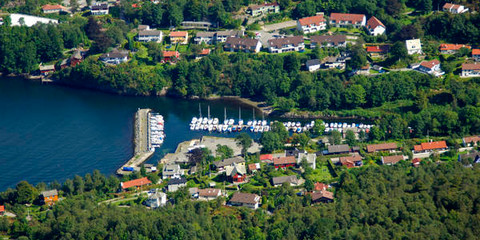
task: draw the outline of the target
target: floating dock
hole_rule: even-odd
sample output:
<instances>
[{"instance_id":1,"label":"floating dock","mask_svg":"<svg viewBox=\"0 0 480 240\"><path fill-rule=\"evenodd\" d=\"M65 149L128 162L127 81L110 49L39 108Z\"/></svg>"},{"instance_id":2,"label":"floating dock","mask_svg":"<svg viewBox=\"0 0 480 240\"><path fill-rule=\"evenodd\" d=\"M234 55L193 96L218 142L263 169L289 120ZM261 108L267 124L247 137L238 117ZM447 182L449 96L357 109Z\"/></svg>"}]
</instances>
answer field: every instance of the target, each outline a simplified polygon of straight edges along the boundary
<instances>
[{"instance_id":1,"label":"floating dock","mask_svg":"<svg viewBox=\"0 0 480 240\"><path fill-rule=\"evenodd\" d=\"M127 175L135 171L140 171L140 165L150 158L154 153L154 148L151 147L150 136L149 116L152 110L150 109L140 109L135 113L134 130L134 156L126 163L118 169L116 173L119 175ZM126 168L131 170L129 171L125 171Z\"/></svg>"}]
</instances>

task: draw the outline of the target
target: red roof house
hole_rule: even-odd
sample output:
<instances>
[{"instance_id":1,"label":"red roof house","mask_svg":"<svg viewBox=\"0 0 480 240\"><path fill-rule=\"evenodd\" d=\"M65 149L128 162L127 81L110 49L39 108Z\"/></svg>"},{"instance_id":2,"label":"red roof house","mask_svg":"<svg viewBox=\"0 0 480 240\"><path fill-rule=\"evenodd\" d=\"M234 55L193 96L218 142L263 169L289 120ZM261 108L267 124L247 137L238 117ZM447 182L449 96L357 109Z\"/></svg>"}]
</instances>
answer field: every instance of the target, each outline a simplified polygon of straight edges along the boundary
<instances>
[{"instance_id":1,"label":"red roof house","mask_svg":"<svg viewBox=\"0 0 480 240\"><path fill-rule=\"evenodd\" d=\"M379 151L390 151L398 149L398 147L396 143L383 143L381 144L377 144L367 145L367 152L369 153L373 153Z\"/></svg>"},{"instance_id":2,"label":"red roof house","mask_svg":"<svg viewBox=\"0 0 480 240\"><path fill-rule=\"evenodd\" d=\"M463 140L464 145L467 146L471 145L472 146L476 146L479 141L480 143L480 136L471 136L469 137L464 137Z\"/></svg>"},{"instance_id":3,"label":"red roof house","mask_svg":"<svg viewBox=\"0 0 480 240\"><path fill-rule=\"evenodd\" d=\"M476 61L480 61L480 49L472 49L472 56Z\"/></svg>"},{"instance_id":4,"label":"red roof house","mask_svg":"<svg viewBox=\"0 0 480 240\"><path fill-rule=\"evenodd\" d=\"M412 159L412 165L415 167L419 167L420 165L421 159L417 158L413 158L415 159Z\"/></svg>"},{"instance_id":5,"label":"red roof house","mask_svg":"<svg viewBox=\"0 0 480 240\"><path fill-rule=\"evenodd\" d=\"M326 203L333 202L334 198L333 193L325 190L323 191L322 191L311 193L312 203L322 202Z\"/></svg>"},{"instance_id":6,"label":"red roof house","mask_svg":"<svg viewBox=\"0 0 480 240\"><path fill-rule=\"evenodd\" d=\"M403 160L405 160L404 159L403 155L396 155L392 156L382 156L381 158L383 166L384 165L393 165Z\"/></svg>"},{"instance_id":7,"label":"red roof house","mask_svg":"<svg viewBox=\"0 0 480 240\"><path fill-rule=\"evenodd\" d=\"M163 58L162 62L176 62L180 56L180 53L177 51L163 51Z\"/></svg>"},{"instance_id":8,"label":"red roof house","mask_svg":"<svg viewBox=\"0 0 480 240\"><path fill-rule=\"evenodd\" d=\"M419 145L415 145L414 147L414 151L417 152L429 152L435 150L443 150L448 148L446 144L446 141L438 141L434 142L430 142L422 143Z\"/></svg>"},{"instance_id":9,"label":"red roof house","mask_svg":"<svg viewBox=\"0 0 480 240\"><path fill-rule=\"evenodd\" d=\"M386 28L384 24L379 20L376 17L372 16L367 22L367 26L366 24L367 29L370 34L375 36L383 34L386 30Z\"/></svg>"},{"instance_id":10,"label":"red roof house","mask_svg":"<svg viewBox=\"0 0 480 240\"><path fill-rule=\"evenodd\" d=\"M314 185L314 191L324 191L328 189L329 187L328 185L323 183L317 182Z\"/></svg>"},{"instance_id":11,"label":"red roof house","mask_svg":"<svg viewBox=\"0 0 480 240\"><path fill-rule=\"evenodd\" d=\"M64 9L66 8L61 5L57 5L59 4L54 5L46 4L47 5L43 5L42 8L43 13L47 14L50 13L57 13L62 12L67 10Z\"/></svg>"},{"instance_id":12,"label":"red roof house","mask_svg":"<svg viewBox=\"0 0 480 240\"><path fill-rule=\"evenodd\" d=\"M273 160L273 155L271 154L264 154L260 155L260 161L265 162L272 162Z\"/></svg>"},{"instance_id":13,"label":"red roof house","mask_svg":"<svg viewBox=\"0 0 480 240\"><path fill-rule=\"evenodd\" d=\"M366 24L366 16L363 14L356 14L336 13L331 13L330 18L330 24L337 27L354 26L358 27L365 26Z\"/></svg>"},{"instance_id":14,"label":"red roof house","mask_svg":"<svg viewBox=\"0 0 480 240\"><path fill-rule=\"evenodd\" d=\"M147 177L142 177L144 178L141 178L129 181L119 183L124 190L132 187L136 187L137 188L148 185L152 183Z\"/></svg>"},{"instance_id":15,"label":"red roof house","mask_svg":"<svg viewBox=\"0 0 480 240\"><path fill-rule=\"evenodd\" d=\"M363 165L362 158L360 155L352 155L354 156L341 157L340 156L339 161L342 166L346 166L348 168L358 167Z\"/></svg>"},{"instance_id":16,"label":"red roof house","mask_svg":"<svg viewBox=\"0 0 480 240\"><path fill-rule=\"evenodd\" d=\"M0 215L3 215L5 213L5 209L4 205L0 205Z\"/></svg>"},{"instance_id":17,"label":"red roof house","mask_svg":"<svg viewBox=\"0 0 480 240\"><path fill-rule=\"evenodd\" d=\"M281 168L295 167L296 165L296 160L294 156L289 156L287 157L281 157L273 159L274 165L274 166L276 169Z\"/></svg>"},{"instance_id":18,"label":"red roof house","mask_svg":"<svg viewBox=\"0 0 480 240\"><path fill-rule=\"evenodd\" d=\"M462 48L472 49L470 48L472 47L467 45L461 44L441 44L439 48L440 52L443 54L453 54L457 52Z\"/></svg>"}]
</instances>

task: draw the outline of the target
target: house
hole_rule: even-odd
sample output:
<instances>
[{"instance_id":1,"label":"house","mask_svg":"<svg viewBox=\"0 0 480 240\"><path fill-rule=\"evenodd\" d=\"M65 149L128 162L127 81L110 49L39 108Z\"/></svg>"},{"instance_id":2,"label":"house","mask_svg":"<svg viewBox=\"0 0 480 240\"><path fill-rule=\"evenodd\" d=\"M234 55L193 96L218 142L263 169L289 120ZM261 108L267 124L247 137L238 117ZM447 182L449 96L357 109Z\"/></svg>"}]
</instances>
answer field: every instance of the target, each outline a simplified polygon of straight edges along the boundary
<instances>
[{"instance_id":1,"label":"house","mask_svg":"<svg viewBox=\"0 0 480 240\"><path fill-rule=\"evenodd\" d=\"M215 40L216 33L214 32L198 32L195 37L194 39L194 43L197 44L203 44L201 43L210 44L208 45L214 44Z\"/></svg>"},{"instance_id":2,"label":"house","mask_svg":"<svg viewBox=\"0 0 480 240\"><path fill-rule=\"evenodd\" d=\"M317 202L329 203L334 201L334 198L333 193L325 190L317 192L315 192L311 193L311 194L312 203L319 203Z\"/></svg>"},{"instance_id":3,"label":"house","mask_svg":"<svg viewBox=\"0 0 480 240\"><path fill-rule=\"evenodd\" d=\"M458 157L458 161L461 162L463 161L467 161L471 163L480 163L480 152L476 151L475 152L464 154L460 154Z\"/></svg>"},{"instance_id":4,"label":"house","mask_svg":"<svg viewBox=\"0 0 480 240\"><path fill-rule=\"evenodd\" d=\"M347 167L348 168L358 167L363 166L362 158L360 155L356 154L351 156L341 157L339 159L339 163L343 166Z\"/></svg>"},{"instance_id":5,"label":"house","mask_svg":"<svg viewBox=\"0 0 480 240\"><path fill-rule=\"evenodd\" d=\"M469 9L462 5L455 4L451 3L445 3L442 8L443 10L443 11L452 13L453 14L459 14L464 13L469 11Z\"/></svg>"},{"instance_id":6,"label":"house","mask_svg":"<svg viewBox=\"0 0 480 240\"><path fill-rule=\"evenodd\" d=\"M435 142L430 142L422 143L419 145L415 145L414 148L414 152L417 153L426 153L431 152L436 150L440 151L449 149L448 148L447 144L446 146L446 141L437 141Z\"/></svg>"},{"instance_id":7,"label":"house","mask_svg":"<svg viewBox=\"0 0 480 240\"><path fill-rule=\"evenodd\" d=\"M226 175L228 179L234 183L240 183L245 181L246 179L246 173L247 175L246 169L244 164L240 164L234 163L233 166L226 166L225 169Z\"/></svg>"},{"instance_id":8,"label":"house","mask_svg":"<svg viewBox=\"0 0 480 240\"><path fill-rule=\"evenodd\" d=\"M60 69L62 70L68 67L68 63L69 59L63 59L60 64Z\"/></svg>"},{"instance_id":9,"label":"house","mask_svg":"<svg viewBox=\"0 0 480 240\"><path fill-rule=\"evenodd\" d=\"M153 209L160 207L165 206L167 202L167 196L165 193L158 190L156 190L152 193L150 193L147 199L144 203L147 206Z\"/></svg>"},{"instance_id":10,"label":"house","mask_svg":"<svg viewBox=\"0 0 480 240\"><path fill-rule=\"evenodd\" d=\"M311 43L310 48L313 49L317 47L317 46L322 47L346 47L347 45L347 39L346 35L318 35L316 36L312 36L311 39Z\"/></svg>"},{"instance_id":11,"label":"house","mask_svg":"<svg viewBox=\"0 0 480 240\"><path fill-rule=\"evenodd\" d=\"M81 51L77 49L72 55L70 58L70 66L73 67L74 67L82 62L83 60L82 52Z\"/></svg>"},{"instance_id":12,"label":"house","mask_svg":"<svg viewBox=\"0 0 480 240\"><path fill-rule=\"evenodd\" d=\"M253 15L251 16L255 17L270 13L276 13L280 12L280 6L278 5L279 4L275 2L273 3L265 3L263 4L250 6L247 10L247 13Z\"/></svg>"},{"instance_id":13,"label":"house","mask_svg":"<svg viewBox=\"0 0 480 240\"><path fill-rule=\"evenodd\" d=\"M348 144L342 144L340 145L331 145L327 146L327 151L325 151L326 156L327 155L332 154L345 154L349 153L351 149L350 148Z\"/></svg>"},{"instance_id":14,"label":"house","mask_svg":"<svg viewBox=\"0 0 480 240\"><path fill-rule=\"evenodd\" d=\"M285 157L280 157L276 158L273 160L274 166L276 169L281 168L285 169L289 167L295 167L296 165L296 161L295 156L287 156Z\"/></svg>"},{"instance_id":15,"label":"house","mask_svg":"<svg viewBox=\"0 0 480 240\"><path fill-rule=\"evenodd\" d=\"M476 62L474 63L463 63L462 66L462 70L461 77L480 77L480 63Z\"/></svg>"},{"instance_id":16,"label":"house","mask_svg":"<svg viewBox=\"0 0 480 240\"><path fill-rule=\"evenodd\" d=\"M253 174L254 173L261 169L260 163L251 163L253 164L249 164L248 167L248 171Z\"/></svg>"},{"instance_id":17,"label":"house","mask_svg":"<svg viewBox=\"0 0 480 240\"><path fill-rule=\"evenodd\" d=\"M346 27L350 26L358 28L360 27L364 27L366 24L366 16L362 14L357 14L337 13L331 13L330 18L330 25L331 25L335 27Z\"/></svg>"},{"instance_id":18,"label":"house","mask_svg":"<svg viewBox=\"0 0 480 240\"><path fill-rule=\"evenodd\" d=\"M5 206L4 205L0 205L0 216L3 216L5 213Z\"/></svg>"},{"instance_id":19,"label":"house","mask_svg":"<svg viewBox=\"0 0 480 240\"><path fill-rule=\"evenodd\" d=\"M104 3L100 4L93 5L89 8L91 8L91 14L94 15L105 15L109 14L109 8L107 3Z\"/></svg>"},{"instance_id":20,"label":"house","mask_svg":"<svg viewBox=\"0 0 480 240\"><path fill-rule=\"evenodd\" d=\"M311 33L323 30L325 30L327 25L325 19L323 15L316 15L318 16L307 17L297 20L297 29L305 34Z\"/></svg>"},{"instance_id":21,"label":"house","mask_svg":"<svg viewBox=\"0 0 480 240\"><path fill-rule=\"evenodd\" d=\"M261 197L255 194L246 193L236 192L233 196L229 201L230 205L235 206L247 207L253 209L257 209L259 206Z\"/></svg>"},{"instance_id":22,"label":"house","mask_svg":"<svg viewBox=\"0 0 480 240\"><path fill-rule=\"evenodd\" d=\"M342 57L326 57L324 60L323 67L329 69L337 69L341 70L345 69L346 65L346 58Z\"/></svg>"},{"instance_id":23,"label":"house","mask_svg":"<svg viewBox=\"0 0 480 240\"><path fill-rule=\"evenodd\" d=\"M369 153L373 153L383 151L387 151L392 152L398 149L398 147L396 143L384 143L380 144L377 144L367 145L367 152Z\"/></svg>"},{"instance_id":24,"label":"house","mask_svg":"<svg viewBox=\"0 0 480 240\"><path fill-rule=\"evenodd\" d=\"M54 5L47 4L42 6L42 10L44 14L58 13L62 12L66 12L66 8L63 6L58 4Z\"/></svg>"},{"instance_id":25,"label":"house","mask_svg":"<svg viewBox=\"0 0 480 240\"><path fill-rule=\"evenodd\" d=\"M260 155L260 161L263 162L269 163L273 163L273 155L271 154L264 154Z\"/></svg>"},{"instance_id":26,"label":"house","mask_svg":"<svg viewBox=\"0 0 480 240\"><path fill-rule=\"evenodd\" d=\"M167 186L168 192L176 192L179 188L184 187L186 186L187 180L183 177L179 177L181 178L174 178L170 179Z\"/></svg>"},{"instance_id":27,"label":"house","mask_svg":"<svg viewBox=\"0 0 480 240\"><path fill-rule=\"evenodd\" d=\"M165 164L162 173L162 177L163 179L172 178L178 178L185 174L178 164Z\"/></svg>"},{"instance_id":28,"label":"house","mask_svg":"<svg viewBox=\"0 0 480 240\"><path fill-rule=\"evenodd\" d=\"M376 45L374 46L367 46L366 51L369 56L373 58L383 58L388 52L390 48L390 45Z\"/></svg>"},{"instance_id":29,"label":"house","mask_svg":"<svg viewBox=\"0 0 480 240\"><path fill-rule=\"evenodd\" d=\"M273 177L272 180L272 184L274 187L278 187L283 185L283 183L288 183L292 186L297 186L299 183L299 181L295 175L291 175L289 176Z\"/></svg>"},{"instance_id":30,"label":"house","mask_svg":"<svg viewBox=\"0 0 480 240\"><path fill-rule=\"evenodd\" d=\"M454 54L458 52L461 48L464 48L471 49L471 46L466 45L462 44L441 44L439 48L440 53L445 54Z\"/></svg>"},{"instance_id":31,"label":"house","mask_svg":"<svg viewBox=\"0 0 480 240\"><path fill-rule=\"evenodd\" d=\"M421 72L436 76L438 77L439 76L443 75L444 73L441 69L441 65L439 60L435 59L428 61L424 61L415 69Z\"/></svg>"},{"instance_id":32,"label":"house","mask_svg":"<svg viewBox=\"0 0 480 240\"><path fill-rule=\"evenodd\" d=\"M162 31L156 30L142 30L144 31L139 31L139 33L137 39L140 42L158 42L156 43L162 42L163 36L163 35Z\"/></svg>"},{"instance_id":33,"label":"house","mask_svg":"<svg viewBox=\"0 0 480 240\"><path fill-rule=\"evenodd\" d=\"M480 61L480 49L472 49L472 58L476 61Z\"/></svg>"},{"instance_id":34,"label":"house","mask_svg":"<svg viewBox=\"0 0 480 240\"><path fill-rule=\"evenodd\" d=\"M138 189L144 186L150 185L152 182L146 177L142 177L144 178L141 178L129 181L119 183L122 189L122 190L126 190L130 188L134 188Z\"/></svg>"},{"instance_id":35,"label":"house","mask_svg":"<svg viewBox=\"0 0 480 240\"><path fill-rule=\"evenodd\" d=\"M180 57L180 53L177 51L163 51L162 54L163 56L162 63L171 62L175 63L179 58Z\"/></svg>"},{"instance_id":36,"label":"house","mask_svg":"<svg viewBox=\"0 0 480 240\"><path fill-rule=\"evenodd\" d=\"M240 156L236 156L236 157L225 159L213 162L214 165L217 171L224 171L226 166L232 166L235 164L240 164L244 165L245 164L245 160L244 158Z\"/></svg>"},{"instance_id":37,"label":"house","mask_svg":"<svg viewBox=\"0 0 480 240\"><path fill-rule=\"evenodd\" d=\"M171 44L188 44L188 32L186 31L173 31L171 32L170 32L169 36Z\"/></svg>"},{"instance_id":38,"label":"house","mask_svg":"<svg viewBox=\"0 0 480 240\"><path fill-rule=\"evenodd\" d=\"M40 197L41 195L41 202L46 205L51 206L57 202L59 198L58 197L58 192L55 188L54 190L45 191L41 192Z\"/></svg>"},{"instance_id":39,"label":"house","mask_svg":"<svg viewBox=\"0 0 480 240\"><path fill-rule=\"evenodd\" d=\"M465 137L462 139L464 146L477 146L480 142L480 134L479 136L475 136Z\"/></svg>"},{"instance_id":40,"label":"house","mask_svg":"<svg viewBox=\"0 0 480 240\"><path fill-rule=\"evenodd\" d=\"M208 29L215 25L214 24L210 22L204 21L182 21L181 24L182 28L187 29Z\"/></svg>"},{"instance_id":41,"label":"house","mask_svg":"<svg viewBox=\"0 0 480 240\"><path fill-rule=\"evenodd\" d=\"M56 72L55 71L55 66L53 65L44 65L40 64L39 67L40 73L45 76L49 74L50 73Z\"/></svg>"},{"instance_id":42,"label":"house","mask_svg":"<svg viewBox=\"0 0 480 240\"><path fill-rule=\"evenodd\" d=\"M420 39L413 39L409 40L406 40L406 48L409 55L418 54L422 54L422 47Z\"/></svg>"},{"instance_id":43,"label":"house","mask_svg":"<svg viewBox=\"0 0 480 240\"><path fill-rule=\"evenodd\" d=\"M416 158L412 159L412 165L415 167L419 167L420 165L421 159L419 158Z\"/></svg>"},{"instance_id":44,"label":"house","mask_svg":"<svg viewBox=\"0 0 480 240\"><path fill-rule=\"evenodd\" d=\"M144 164L143 167L145 168L147 173L157 172L155 171L157 171L157 167L153 164Z\"/></svg>"},{"instance_id":45,"label":"house","mask_svg":"<svg viewBox=\"0 0 480 240\"><path fill-rule=\"evenodd\" d=\"M396 155L392 156L382 156L381 159L383 165L393 165L397 163L402 160L404 160L404 156L402 155Z\"/></svg>"},{"instance_id":46,"label":"house","mask_svg":"<svg viewBox=\"0 0 480 240\"><path fill-rule=\"evenodd\" d=\"M369 75L370 73L370 71L371 67L369 63L365 64L367 65L361 67L361 68L356 71L356 74L363 75Z\"/></svg>"},{"instance_id":47,"label":"house","mask_svg":"<svg viewBox=\"0 0 480 240\"><path fill-rule=\"evenodd\" d=\"M198 199L208 201L213 200L221 196L221 190L219 189L211 188L208 188L204 189L199 189L198 192Z\"/></svg>"},{"instance_id":48,"label":"house","mask_svg":"<svg viewBox=\"0 0 480 240\"><path fill-rule=\"evenodd\" d=\"M224 43L226 42L228 37L235 37L240 38L244 36L244 31L242 30L228 30L226 31L217 31L215 34L215 42L219 42Z\"/></svg>"},{"instance_id":49,"label":"house","mask_svg":"<svg viewBox=\"0 0 480 240\"><path fill-rule=\"evenodd\" d=\"M311 60L307 60L306 65L307 70L311 72L313 72L319 69L320 69L320 68L322 64L320 60L318 59L309 59Z\"/></svg>"},{"instance_id":50,"label":"house","mask_svg":"<svg viewBox=\"0 0 480 240\"><path fill-rule=\"evenodd\" d=\"M299 153L297 159L297 165L300 165L301 163L304 159L306 160L308 165L313 169L316 169L316 154L314 153Z\"/></svg>"},{"instance_id":51,"label":"house","mask_svg":"<svg viewBox=\"0 0 480 240\"><path fill-rule=\"evenodd\" d=\"M150 30L150 29L149 25L138 25L137 29L140 33L140 31L145 31Z\"/></svg>"},{"instance_id":52,"label":"house","mask_svg":"<svg viewBox=\"0 0 480 240\"><path fill-rule=\"evenodd\" d=\"M322 183L318 182L317 181L314 185L314 191L326 191L330 186L327 184Z\"/></svg>"},{"instance_id":53,"label":"house","mask_svg":"<svg viewBox=\"0 0 480 240\"><path fill-rule=\"evenodd\" d=\"M204 57L209 55L211 51L211 49L205 48L201 50L197 55L195 59L200 59Z\"/></svg>"},{"instance_id":54,"label":"house","mask_svg":"<svg viewBox=\"0 0 480 240\"><path fill-rule=\"evenodd\" d=\"M386 29L385 25L379 20L376 17L372 16L367 22L366 27L368 31L369 34L375 36L381 35L385 33Z\"/></svg>"},{"instance_id":55,"label":"house","mask_svg":"<svg viewBox=\"0 0 480 240\"><path fill-rule=\"evenodd\" d=\"M272 39L268 40L269 50L270 53L279 53L295 51L302 51L306 48L305 47L303 36L292 36L294 37L289 37Z\"/></svg>"},{"instance_id":56,"label":"house","mask_svg":"<svg viewBox=\"0 0 480 240\"><path fill-rule=\"evenodd\" d=\"M258 53L260 50L262 46L261 42L259 40L255 39L248 38L228 37L225 43L224 47L225 51L236 52L241 51L249 53Z\"/></svg>"},{"instance_id":57,"label":"house","mask_svg":"<svg viewBox=\"0 0 480 240\"><path fill-rule=\"evenodd\" d=\"M117 49L115 49L108 53L106 53L101 55L99 59L103 62L107 64L112 64L116 65L122 63L124 63L128 61L128 51L120 51Z\"/></svg>"}]
</instances>

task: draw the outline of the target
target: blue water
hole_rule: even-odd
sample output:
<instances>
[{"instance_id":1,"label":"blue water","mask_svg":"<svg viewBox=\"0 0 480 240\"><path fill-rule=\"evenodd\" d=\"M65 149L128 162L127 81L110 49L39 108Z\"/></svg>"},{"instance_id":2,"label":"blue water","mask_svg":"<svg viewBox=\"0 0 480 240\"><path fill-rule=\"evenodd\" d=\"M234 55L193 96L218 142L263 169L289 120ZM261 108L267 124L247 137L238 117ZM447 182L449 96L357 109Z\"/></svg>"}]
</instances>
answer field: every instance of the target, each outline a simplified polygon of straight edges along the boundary
<instances>
[{"instance_id":1,"label":"blue water","mask_svg":"<svg viewBox=\"0 0 480 240\"><path fill-rule=\"evenodd\" d=\"M207 133L190 131L188 125L194 115L198 115L199 102L201 103L203 114L207 115L207 105L211 105L211 115L223 119L225 107L229 118L238 118L238 108L242 107L242 115L246 120L252 117L251 107L228 101L197 101L158 97L129 97L52 85L43 85L39 83L13 78L0 78L0 170L0 191L13 187L20 181L25 180L31 183L58 181L62 182L68 178L89 173L96 169L107 175L111 174L132 156L133 120L135 111L139 108L150 108L164 116L166 123L166 140L162 146L148 162L156 162L166 153L174 151L178 143L194 138L198 138ZM257 115L257 119L262 117Z\"/></svg>"}]
</instances>

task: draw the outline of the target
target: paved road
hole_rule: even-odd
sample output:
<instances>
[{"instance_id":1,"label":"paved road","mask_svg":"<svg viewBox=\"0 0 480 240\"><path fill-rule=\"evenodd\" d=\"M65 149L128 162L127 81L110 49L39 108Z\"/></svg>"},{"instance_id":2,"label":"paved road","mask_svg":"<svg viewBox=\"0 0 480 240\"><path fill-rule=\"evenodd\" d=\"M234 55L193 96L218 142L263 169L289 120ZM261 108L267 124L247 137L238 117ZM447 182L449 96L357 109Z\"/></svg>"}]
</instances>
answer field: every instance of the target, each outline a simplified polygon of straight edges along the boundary
<instances>
[{"instance_id":1,"label":"paved road","mask_svg":"<svg viewBox=\"0 0 480 240\"><path fill-rule=\"evenodd\" d=\"M285 28L294 27L296 26L296 22L295 20L291 20L289 21L273 24L265 25L263 28L263 30L268 32L273 31L279 30Z\"/></svg>"}]
</instances>

